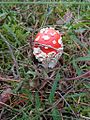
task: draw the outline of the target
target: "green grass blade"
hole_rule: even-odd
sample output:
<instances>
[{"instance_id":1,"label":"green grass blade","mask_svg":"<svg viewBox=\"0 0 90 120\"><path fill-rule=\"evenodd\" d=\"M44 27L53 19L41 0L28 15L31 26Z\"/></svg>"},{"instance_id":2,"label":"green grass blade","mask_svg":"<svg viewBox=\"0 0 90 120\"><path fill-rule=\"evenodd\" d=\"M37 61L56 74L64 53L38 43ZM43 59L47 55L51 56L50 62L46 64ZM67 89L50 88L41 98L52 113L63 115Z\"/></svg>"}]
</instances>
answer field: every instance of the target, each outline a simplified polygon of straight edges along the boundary
<instances>
[{"instance_id":1,"label":"green grass blade","mask_svg":"<svg viewBox=\"0 0 90 120\"><path fill-rule=\"evenodd\" d=\"M52 111L52 114L53 120L62 120L61 116L59 112L55 107Z\"/></svg>"},{"instance_id":2,"label":"green grass blade","mask_svg":"<svg viewBox=\"0 0 90 120\"><path fill-rule=\"evenodd\" d=\"M76 61L74 59L72 62L74 68L75 68L77 75L81 75L82 71L78 66Z\"/></svg>"},{"instance_id":3,"label":"green grass blade","mask_svg":"<svg viewBox=\"0 0 90 120\"><path fill-rule=\"evenodd\" d=\"M60 73L58 72L56 76L55 80L52 87L51 92L49 96L49 100L51 104L54 100L54 98L55 92L57 88L58 82L60 79Z\"/></svg>"},{"instance_id":4,"label":"green grass blade","mask_svg":"<svg viewBox=\"0 0 90 120\"><path fill-rule=\"evenodd\" d=\"M35 98L35 102L37 111L41 106L40 97L39 99L39 95L36 91Z\"/></svg>"},{"instance_id":5,"label":"green grass blade","mask_svg":"<svg viewBox=\"0 0 90 120\"><path fill-rule=\"evenodd\" d=\"M86 45L81 42L73 32L72 34L70 30L69 34L70 34L71 41L72 40L81 46L81 47L86 48ZM90 51L88 50L87 50L88 52Z\"/></svg>"},{"instance_id":6,"label":"green grass blade","mask_svg":"<svg viewBox=\"0 0 90 120\"><path fill-rule=\"evenodd\" d=\"M85 57L80 57L75 60L76 61L90 61L90 56L83 56Z\"/></svg>"},{"instance_id":7,"label":"green grass blade","mask_svg":"<svg viewBox=\"0 0 90 120\"><path fill-rule=\"evenodd\" d=\"M4 27L8 32L15 40L16 42L15 43L19 45L20 45L20 41L17 39L16 35L10 27L6 24L4 24Z\"/></svg>"},{"instance_id":8,"label":"green grass blade","mask_svg":"<svg viewBox=\"0 0 90 120\"><path fill-rule=\"evenodd\" d=\"M74 93L76 94L67 95L66 98L73 98L86 96L86 93Z\"/></svg>"},{"instance_id":9,"label":"green grass blade","mask_svg":"<svg viewBox=\"0 0 90 120\"><path fill-rule=\"evenodd\" d=\"M90 84L84 84L84 86L88 89L90 89Z\"/></svg>"}]
</instances>

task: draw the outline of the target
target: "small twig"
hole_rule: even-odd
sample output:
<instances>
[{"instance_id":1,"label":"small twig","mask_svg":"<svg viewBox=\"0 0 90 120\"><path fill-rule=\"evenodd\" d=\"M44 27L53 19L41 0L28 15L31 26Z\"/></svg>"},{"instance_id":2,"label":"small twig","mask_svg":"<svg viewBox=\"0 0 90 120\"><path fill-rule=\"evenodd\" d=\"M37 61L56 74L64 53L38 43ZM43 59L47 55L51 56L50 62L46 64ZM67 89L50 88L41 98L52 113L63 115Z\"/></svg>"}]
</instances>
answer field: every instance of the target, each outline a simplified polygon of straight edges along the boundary
<instances>
[{"instance_id":1,"label":"small twig","mask_svg":"<svg viewBox=\"0 0 90 120\"><path fill-rule=\"evenodd\" d=\"M15 120L17 117L18 116L20 115L22 111L21 111L15 115L11 120Z\"/></svg>"},{"instance_id":2,"label":"small twig","mask_svg":"<svg viewBox=\"0 0 90 120\"><path fill-rule=\"evenodd\" d=\"M75 116L76 116L75 112L73 110L66 100L61 94L59 91L58 93L60 96L65 102L72 112Z\"/></svg>"},{"instance_id":3,"label":"small twig","mask_svg":"<svg viewBox=\"0 0 90 120\"><path fill-rule=\"evenodd\" d=\"M79 76L72 78L64 78L64 80L69 80L67 81L72 80L77 80L83 78L89 78L90 76L90 71L87 72Z\"/></svg>"},{"instance_id":4,"label":"small twig","mask_svg":"<svg viewBox=\"0 0 90 120\"><path fill-rule=\"evenodd\" d=\"M80 117L86 120L90 120L90 117L85 117L87 116L80 115Z\"/></svg>"},{"instance_id":5,"label":"small twig","mask_svg":"<svg viewBox=\"0 0 90 120\"><path fill-rule=\"evenodd\" d=\"M3 108L0 113L0 118L1 120L4 110L4 108Z\"/></svg>"},{"instance_id":6,"label":"small twig","mask_svg":"<svg viewBox=\"0 0 90 120\"><path fill-rule=\"evenodd\" d=\"M43 81L39 90L39 91L43 89L46 85L48 82L47 78L46 80Z\"/></svg>"},{"instance_id":7,"label":"small twig","mask_svg":"<svg viewBox=\"0 0 90 120\"><path fill-rule=\"evenodd\" d=\"M81 105L90 107L90 104L81 102L79 104Z\"/></svg>"},{"instance_id":8,"label":"small twig","mask_svg":"<svg viewBox=\"0 0 90 120\"><path fill-rule=\"evenodd\" d=\"M89 78L90 76L90 71L87 72L79 76L72 78L66 78L60 79L60 81L67 80L67 81L76 80L83 78ZM50 80L54 80L55 79L49 77L46 79Z\"/></svg>"},{"instance_id":9,"label":"small twig","mask_svg":"<svg viewBox=\"0 0 90 120\"><path fill-rule=\"evenodd\" d=\"M61 102L62 98L60 98L60 99L53 103L53 105L42 112L43 115L44 113L49 111L50 110L54 108ZM71 88L64 96L64 97L68 95L69 93L70 92L71 92L73 88Z\"/></svg>"},{"instance_id":10,"label":"small twig","mask_svg":"<svg viewBox=\"0 0 90 120\"><path fill-rule=\"evenodd\" d=\"M49 111L50 110L54 108L61 102L62 98L60 98L60 99L53 103L53 105L42 112L43 115L44 113ZM65 97L77 86L74 86L74 87L67 91L68 92L64 95L62 96ZM81 82L81 81L76 85L78 86Z\"/></svg>"},{"instance_id":11,"label":"small twig","mask_svg":"<svg viewBox=\"0 0 90 120\"><path fill-rule=\"evenodd\" d=\"M5 82L20 82L22 80L17 80L8 78L4 78L0 76L0 81Z\"/></svg>"},{"instance_id":12,"label":"small twig","mask_svg":"<svg viewBox=\"0 0 90 120\"><path fill-rule=\"evenodd\" d=\"M47 76L47 78L45 80L44 79L39 90L42 90L46 85L49 81L48 77L49 79L50 78L53 79L51 78L55 75L55 71L53 71L51 75L49 76L51 77Z\"/></svg>"},{"instance_id":13,"label":"small twig","mask_svg":"<svg viewBox=\"0 0 90 120\"><path fill-rule=\"evenodd\" d=\"M51 45L40 44L37 42L35 42L33 43L41 47L42 47L42 46L51 48L57 51L62 50L64 49L62 48L57 49L51 46Z\"/></svg>"},{"instance_id":14,"label":"small twig","mask_svg":"<svg viewBox=\"0 0 90 120\"><path fill-rule=\"evenodd\" d=\"M14 109L12 107L6 104L5 103L0 101L0 105L2 105L3 107L3 105L11 109Z\"/></svg>"},{"instance_id":15,"label":"small twig","mask_svg":"<svg viewBox=\"0 0 90 120\"><path fill-rule=\"evenodd\" d=\"M4 42L5 42L9 49L11 55L14 62L15 68L16 66L17 76L15 76L15 78L19 77L20 79L20 75L18 71L18 64L16 60L11 47L10 48L10 44L2 34L0 32L0 36ZM15 75L16 75L16 74L15 73Z\"/></svg>"}]
</instances>

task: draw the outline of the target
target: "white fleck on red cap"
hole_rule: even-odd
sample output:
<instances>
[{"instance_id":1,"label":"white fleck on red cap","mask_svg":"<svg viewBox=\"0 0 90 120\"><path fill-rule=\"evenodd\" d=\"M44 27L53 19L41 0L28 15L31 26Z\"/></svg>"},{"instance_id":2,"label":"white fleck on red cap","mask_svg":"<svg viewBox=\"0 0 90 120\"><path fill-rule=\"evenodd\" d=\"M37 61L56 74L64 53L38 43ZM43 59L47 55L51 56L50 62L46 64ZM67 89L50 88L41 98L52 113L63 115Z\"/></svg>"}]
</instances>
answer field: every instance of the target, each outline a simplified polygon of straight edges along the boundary
<instances>
[{"instance_id":1,"label":"white fleck on red cap","mask_svg":"<svg viewBox=\"0 0 90 120\"><path fill-rule=\"evenodd\" d=\"M62 39L61 35L58 30L54 30L56 29L49 27L51 28L44 28L40 30L36 36L35 41L34 39L33 54L35 55L36 59L38 59L39 62L42 62L43 65L44 63L48 65L48 67L52 68L56 66L54 65L56 65L58 60L62 54L63 52L63 46Z\"/></svg>"}]
</instances>

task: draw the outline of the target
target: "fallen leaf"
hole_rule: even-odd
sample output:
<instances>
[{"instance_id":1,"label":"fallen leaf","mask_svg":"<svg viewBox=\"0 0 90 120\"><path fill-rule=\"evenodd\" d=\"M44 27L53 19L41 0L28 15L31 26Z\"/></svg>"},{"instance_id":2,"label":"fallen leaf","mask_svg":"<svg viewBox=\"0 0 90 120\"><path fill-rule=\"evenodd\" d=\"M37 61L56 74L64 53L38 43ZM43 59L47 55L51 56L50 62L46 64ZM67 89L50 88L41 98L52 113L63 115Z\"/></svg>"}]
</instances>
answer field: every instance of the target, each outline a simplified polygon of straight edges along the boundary
<instances>
[{"instance_id":1,"label":"fallen leaf","mask_svg":"<svg viewBox=\"0 0 90 120\"><path fill-rule=\"evenodd\" d=\"M58 25L63 25L64 23L64 21L60 19L61 20L57 20L56 23Z\"/></svg>"},{"instance_id":2,"label":"fallen leaf","mask_svg":"<svg viewBox=\"0 0 90 120\"><path fill-rule=\"evenodd\" d=\"M11 93L11 89L9 88L7 88L1 93L0 98L0 102L5 103L10 99ZM3 107L2 103L1 105L0 103L0 108Z\"/></svg>"},{"instance_id":3,"label":"fallen leaf","mask_svg":"<svg viewBox=\"0 0 90 120\"><path fill-rule=\"evenodd\" d=\"M73 15L71 11L69 9L65 14L63 18L65 23L69 23L72 19Z\"/></svg>"}]
</instances>

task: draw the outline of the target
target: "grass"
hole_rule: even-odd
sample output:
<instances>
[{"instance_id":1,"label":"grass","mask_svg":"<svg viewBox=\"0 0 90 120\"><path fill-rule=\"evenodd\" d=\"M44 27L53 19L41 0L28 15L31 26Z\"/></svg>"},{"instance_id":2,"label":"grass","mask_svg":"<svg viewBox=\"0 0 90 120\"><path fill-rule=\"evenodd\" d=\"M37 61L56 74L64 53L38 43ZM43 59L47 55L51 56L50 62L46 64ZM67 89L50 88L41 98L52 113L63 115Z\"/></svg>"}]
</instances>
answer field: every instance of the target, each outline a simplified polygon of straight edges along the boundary
<instances>
[{"instance_id":1,"label":"grass","mask_svg":"<svg viewBox=\"0 0 90 120\"><path fill-rule=\"evenodd\" d=\"M90 94L89 96L90 90L90 59L90 2L86 1L89 4L82 4L82 2L79 4L77 0L75 1L69 0L61 3L57 4L48 3L49 1L44 4L40 1L41 4L15 4L10 3L6 4L0 4L0 95L0 119L5 120L64 120L90 120ZM38 62L34 57L32 53L32 47L35 36L40 29L47 26L51 26L63 33L63 38L62 38L64 46L64 52L59 61L57 66L52 69L45 69L40 66ZM66 2L76 2L76 4L68 4L70 3L64 4ZM56 1L53 0L49 2L58 2L58 0ZM6 2L5 0L2 2Z\"/></svg>"}]
</instances>

